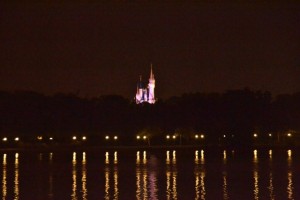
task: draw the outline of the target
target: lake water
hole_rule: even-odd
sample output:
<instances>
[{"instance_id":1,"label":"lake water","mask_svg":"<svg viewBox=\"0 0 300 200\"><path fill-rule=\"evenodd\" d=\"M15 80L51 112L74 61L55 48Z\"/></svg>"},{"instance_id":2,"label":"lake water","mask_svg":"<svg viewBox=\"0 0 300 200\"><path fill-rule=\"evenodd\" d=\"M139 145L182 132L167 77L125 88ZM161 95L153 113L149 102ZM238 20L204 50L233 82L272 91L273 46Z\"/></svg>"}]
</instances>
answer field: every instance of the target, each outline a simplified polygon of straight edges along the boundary
<instances>
[{"instance_id":1,"label":"lake water","mask_svg":"<svg viewBox=\"0 0 300 200\"><path fill-rule=\"evenodd\" d=\"M65 200L70 199L74 200L81 199L122 199L126 200L137 199L217 199L235 199L239 200L250 199L300 199L300 164L299 149L260 149L242 150L204 149L108 149L67 151L59 150L50 152L28 151L1 151L1 193L2 199L20 199L31 200L60 199Z\"/></svg>"}]
</instances>

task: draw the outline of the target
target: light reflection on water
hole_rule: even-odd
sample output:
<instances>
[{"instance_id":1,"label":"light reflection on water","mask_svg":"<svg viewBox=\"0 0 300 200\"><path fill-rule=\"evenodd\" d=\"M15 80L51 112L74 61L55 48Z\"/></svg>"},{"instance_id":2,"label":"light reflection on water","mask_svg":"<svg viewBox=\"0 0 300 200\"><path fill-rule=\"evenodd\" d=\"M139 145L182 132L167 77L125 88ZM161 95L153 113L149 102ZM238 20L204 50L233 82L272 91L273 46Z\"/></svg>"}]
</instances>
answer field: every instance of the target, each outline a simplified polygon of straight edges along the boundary
<instances>
[{"instance_id":1,"label":"light reflection on water","mask_svg":"<svg viewBox=\"0 0 300 200\"><path fill-rule=\"evenodd\" d=\"M14 186L14 200L18 200L19 198L19 154L17 153L15 153L15 171Z\"/></svg>"},{"instance_id":2,"label":"light reflection on water","mask_svg":"<svg viewBox=\"0 0 300 200\"><path fill-rule=\"evenodd\" d=\"M225 200L229 199L228 189L227 172L226 168L227 160L227 152L225 149L223 152L223 166L224 164L223 173L223 199Z\"/></svg>"},{"instance_id":3,"label":"light reflection on water","mask_svg":"<svg viewBox=\"0 0 300 200\"><path fill-rule=\"evenodd\" d=\"M170 157L170 151L166 151L166 156L167 154L166 161L166 191L167 199L177 199L177 176L176 157L176 152L174 149L172 152L172 157Z\"/></svg>"},{"instance_id":4,"label":"light reflection on water","mask_svg":"<svg viewBox=\"0 0 300 200\"><path fill-rule=\"evenodd\" d=\"M85 199L93 199L93 197L104 197L104 199L127 199L123 191L133 194L132 198L139 199L216 199L239 199L245 197L242 199L297 199L298 186L296 181L299 177L295 171L295 166L299 166L299 160L295 159L298 151L292 150L285 150L280 153L271 149L264 150L258 149L252 150L248 156L242 160L235 159L231 150L220 150L217 155L212 156L208 149L194 150L184 154L179 150L163 150L159 153L149 150L140 150L131 152L132 157L128 154L111 151L105 151L91 159L90 152L79 151L68 154L69 175L64 175L69 181L55 178L60 171L54 168L58 166L64 166L58 158L59 154L47 153L35 154L33 163L40 163L37 167L44 166L42 171L47 173L35 180L39 183L45 183L43 189L38 188L38 196L47 199L67 199L71 197L72 200ZM2 153L2 199L28 199L23 193L31 182L23 178L23 168L26 163L23 154L29 156L24 152L16 153ZM57 188L68 192L69 196L60 198ZM241 176L244 182L238 183L232 181ZM237 198L236 193L242 191L241 197ZM240 158L240 154L237 150L234 156ZM70 185L60 185L61 180ZM128 177L134 177L133 182L129 181ZM192 179L185 179L186 175ZM216 168L219 164L221 168ZM237 184L241 187L236 188Z\"/></svg>"},{"instance_id":5,"label":"light reflection on water","mask_svg":"<svg viewBox=\"0 0 300 200\"><path fill-rule=\"evenodd\" d=\"M114 152L113 153L113 166L114 167L110 166L109 157L109 152L105 152L105 164L104 171L105 181L104 190L105 194L104 195L104 199L115 199L113 200L119 199L119 185L118 164L118 152L116 151Z\"/></svg>"},{"instance_id":6,"label":"light reflection on water","mask_svg":"<svg viewBox=\"0 0 300 200\"><path fill-rule=\"evenodd\" d=\"M77 200L77 172L76 168L77 170L76 152L73 152L72 167L72 195L71 193L72 200Z\"/></svg>"},{"instance_id":7,"label":"light reflection on water","mask_svg":"<svg viewBox=\"0 0 300 200\"><path fill-rule=\"evenodd\" d=\"M288 154L287 163L288 167L287 176L288 181L287 190L287 194L288 194L287 198L291 200L294 199L293 194L294 187L293 184L293 179L292 162L292 150L288 150Z\"/></svg>"},{"instance_id":8,"label":"light reflection on water","mask_svg":"<svg viewBox=\"0 0 300 200\"><path fill-rule=\"evenodd\" d=\"M257 200L259 199L259 178L258 161L258 152L259 151L255 150L253 152L254 155L253 160L253 176L254 182L253 180L254 186L254 190L253 188L254 195L254 199Z\"/></svg>"},{"instance_id":9,"label":"light reflection on water","mask_svg":"<svg viewBox=\"0 0 300 200\"><path fill-rule=\"evenodd\" d=\"M200 162L199 161L198 155L198 151L195 151L195 167L194 171L195 177L195 199L199 199L204 200L206 199L206 194L205 177L206 176L205 169L204 150L201 150Z\"/></svg>"},{"instance_id":10,"label":"light reflection on water","mask_svg":"<svg viewBox=\"0 0 300 200\"><path fill-rule=\"evenodd\" d=\"M155 156L150 155L150 157L147 156L147 151L143 151L143 161L141 164L140 159L140 151L137 151L136 154L136 199L158 199L157 194L158 189L157 188L157 174L155 170L156 169L157 161Z\"/></svg>"},{"instance_id":11,"label":"light reflection on water","mask_svg":"<svg viewBox=\"0 0 300 200\"><path fill-rule=\"evenodd\" d=\"M2 181L2 198L3 200L6 199L7 195L7 154L3 154L3 160L2 164L3 166Z\"/></svg>"}]
</instances>

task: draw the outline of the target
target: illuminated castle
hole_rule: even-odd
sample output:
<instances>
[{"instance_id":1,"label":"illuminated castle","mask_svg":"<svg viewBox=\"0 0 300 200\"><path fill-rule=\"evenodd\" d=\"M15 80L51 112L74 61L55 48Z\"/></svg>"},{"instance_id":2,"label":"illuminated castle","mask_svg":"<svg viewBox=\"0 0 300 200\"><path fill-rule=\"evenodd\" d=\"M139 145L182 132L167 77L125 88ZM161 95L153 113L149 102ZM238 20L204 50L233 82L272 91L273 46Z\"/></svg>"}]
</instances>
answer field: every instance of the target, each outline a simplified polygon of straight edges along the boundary
<instances>
[{"instance_id":1,"label":"illuminated castle","mask_svg":"<svg viewBox=\"0 0 300 200\"><path fill-rule=\"evenodd\" d=\"M145 87L142 82L142 78L140 75L140 79L138 83L137 84L137 90L135 98L136 104L141 104L139 103L147 102L151 104L153 104L156 102L155 97L154 88L155 90L155 81L153 72L152 68L152 64L151 63L151 68L149 82L147 86Z\"/></svg>"}]
</instances>

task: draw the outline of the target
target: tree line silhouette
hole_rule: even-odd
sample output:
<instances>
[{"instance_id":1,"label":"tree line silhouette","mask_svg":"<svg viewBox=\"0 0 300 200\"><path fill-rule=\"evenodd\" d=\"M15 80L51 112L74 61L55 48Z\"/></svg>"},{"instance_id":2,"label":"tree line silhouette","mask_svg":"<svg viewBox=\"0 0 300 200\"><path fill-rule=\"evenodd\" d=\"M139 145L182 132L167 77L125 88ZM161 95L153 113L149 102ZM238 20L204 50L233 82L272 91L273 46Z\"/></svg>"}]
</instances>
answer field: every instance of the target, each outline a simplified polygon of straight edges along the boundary
<instances>
[{"instance_id":1,"label":"tree line silhouette","mask_svg":"<svg viewBox=\"0 0 300 200\"><path fill-rule=\"evenodd\" d=\"M253 91L247 88L238 90L230 90L223 93L192 93L163 100L158 100L156 104L152 105L146 103L137 105L133 101L117 95L109 95L91 98L83 98L73 94L57 94L49 96L30 91L0 92L0 132L1 136L8 135L35 136L40 135L69 136L75 134L83 134L93 136L102 136L106 134L116 134L125 140L138 134L145 134L152 137L154 142L159 136L163 137L167 134L176 134L181 136L185 142L191 139L192 135L196 133L204 133L206 141L213 142L225 141L225 137L230 137L232 142L243 144L253 140L251 135L255 132L267 138L267 133L283 133L289 131L300 131L300 93L278 95L274 98L269 91Z\"/></svg>"}]
</instances>

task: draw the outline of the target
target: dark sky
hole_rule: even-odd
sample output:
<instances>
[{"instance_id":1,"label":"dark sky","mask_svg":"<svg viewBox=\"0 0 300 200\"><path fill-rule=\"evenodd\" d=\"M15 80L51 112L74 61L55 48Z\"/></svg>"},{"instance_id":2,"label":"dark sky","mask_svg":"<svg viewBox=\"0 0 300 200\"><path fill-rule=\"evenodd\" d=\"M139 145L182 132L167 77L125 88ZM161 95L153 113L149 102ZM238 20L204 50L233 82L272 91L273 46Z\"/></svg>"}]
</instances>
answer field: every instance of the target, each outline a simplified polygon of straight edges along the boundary
<instances>
[{"instance_id":1,"label":"dark sky","mask_svg":"<svg viewBox=\"0 0 300 200\"><path fill-rule=\"evenodd\" d=\"M149 75L151 62L153 65L156 81L157 97L164 98L191 92L224 92L229 89L241 89L247 86L254 90L268 90L274 94L285 93L291 93L300 91L300 3L283 3L122 3L29 3L25 4L8 2L0 4L0 90L31 90L48 94L52 94L57 92L72 93L78 92L82 96L94 96L110 94L117 94L129 98L135 96L136 82L140 74L146 79Z\"/></svg>"}]
</instances>

